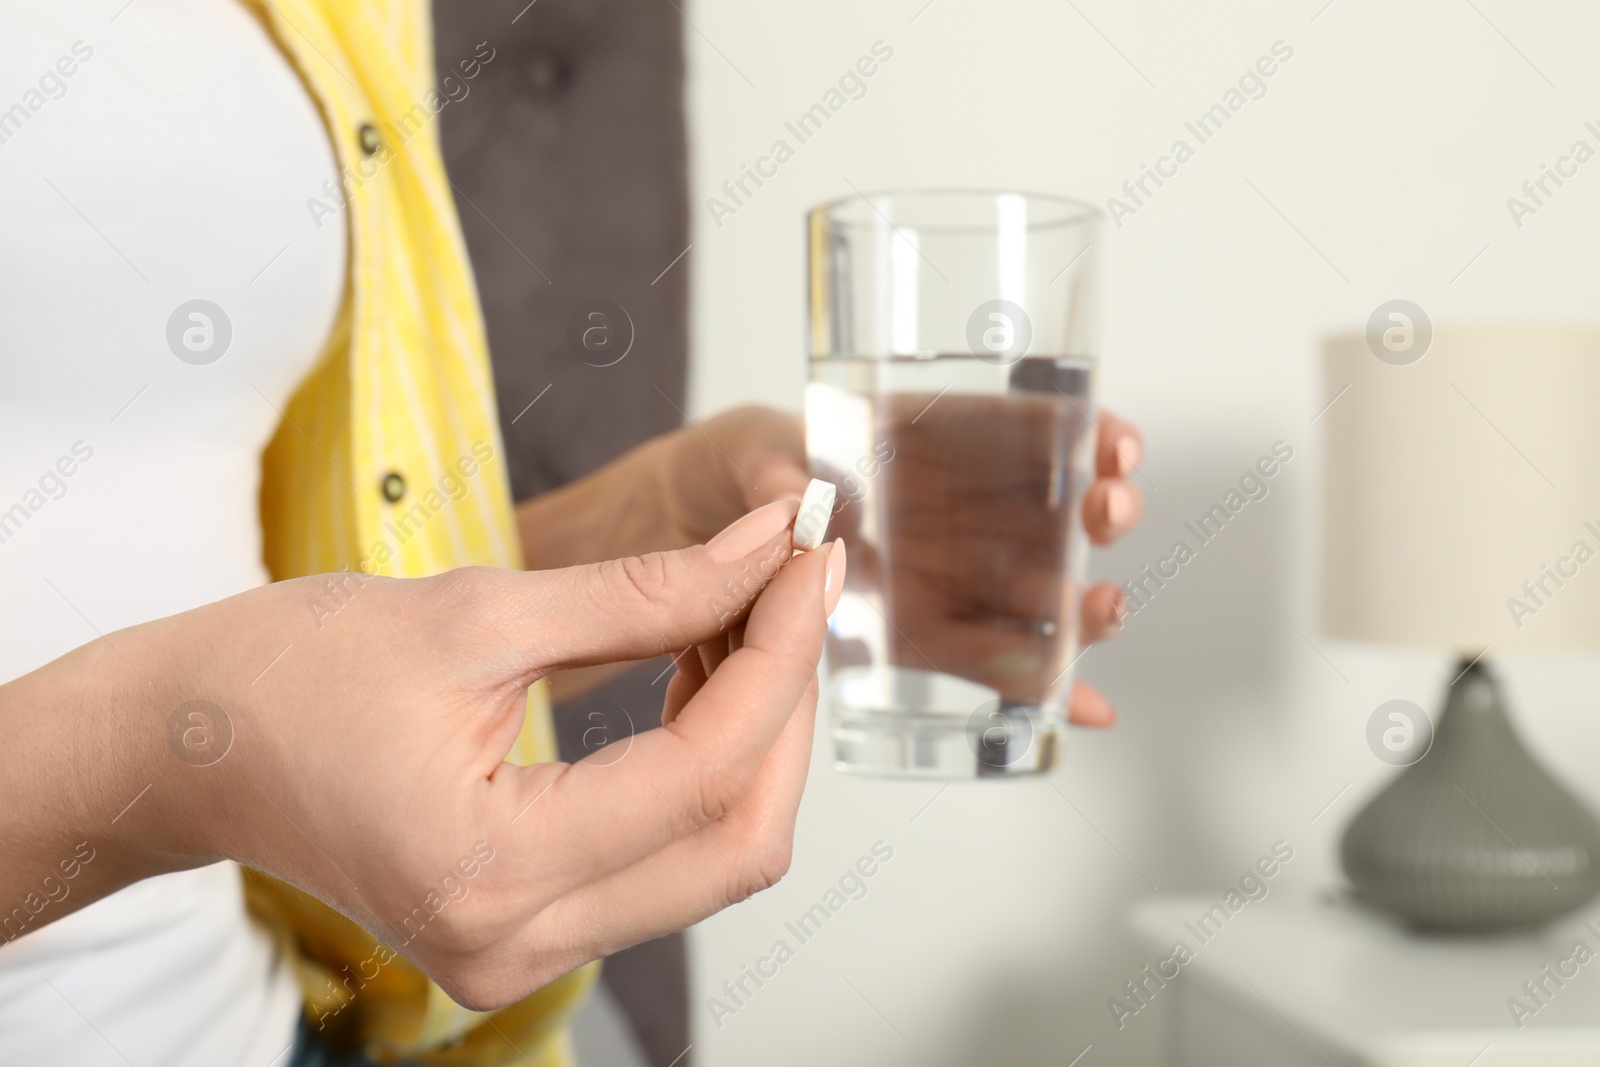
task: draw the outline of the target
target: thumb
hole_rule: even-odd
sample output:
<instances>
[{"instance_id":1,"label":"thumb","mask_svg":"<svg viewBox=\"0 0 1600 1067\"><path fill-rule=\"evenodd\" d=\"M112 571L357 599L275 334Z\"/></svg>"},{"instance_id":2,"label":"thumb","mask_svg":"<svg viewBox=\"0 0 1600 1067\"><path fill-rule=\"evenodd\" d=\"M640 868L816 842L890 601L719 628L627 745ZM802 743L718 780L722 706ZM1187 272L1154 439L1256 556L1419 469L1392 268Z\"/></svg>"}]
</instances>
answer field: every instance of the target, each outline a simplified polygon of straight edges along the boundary
<instances>
[{"instance_id":1,"label":"thumb","mask_svg":"<svg viewBox=\"0 0 1600 1067\"><path fill-rule=\"evenodd\" d=\"M557 570L516 573L509 589L516 602L511 613L526 640L537 647L539 665L549 671L650 658L711 639L744 616L756 598L793 553L791 528L800 502L785 498L748 513L703 545Z\"/></svg>"}]
</instances>

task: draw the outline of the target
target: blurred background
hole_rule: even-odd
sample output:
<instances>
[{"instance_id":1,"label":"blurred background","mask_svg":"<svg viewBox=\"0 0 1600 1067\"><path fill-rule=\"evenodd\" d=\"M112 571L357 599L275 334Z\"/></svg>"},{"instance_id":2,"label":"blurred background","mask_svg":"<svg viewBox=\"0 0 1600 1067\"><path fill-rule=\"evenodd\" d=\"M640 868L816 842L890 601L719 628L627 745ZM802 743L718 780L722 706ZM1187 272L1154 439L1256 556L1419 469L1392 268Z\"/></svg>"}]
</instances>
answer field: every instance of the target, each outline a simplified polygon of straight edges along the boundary
<instances>
[{"instance_id":1,"label":"blurred background","mask_svg":"<svg viewBox=\"0 0 1600 1067\"><path fill-rule=\"evenodd\" d=\"M1278 440L1294 449L1264 500L1252 503L1111 641L1085 654L1078 671L1115 701L1122 719L1113 731L1072 733L1060 770L1046 779L951 784L875 781L838 775L821 729L790 874L775 888L689 932L689 1059L698 1064L1157 1064L1171 1051L1170 995L1120 1023L1107 1005L1153 956L1130 936L1123 916L1137 899L1180 892L1214 899L1279 841L1294 853L1270 884L1274 898L1320 899L1339 890L1338 840L1347 822L1395 772L1368 749L1366 724L1378 704L1404 698L1432 711L1458 668L1447 648L1371 648L1327 639L1317 628L1323 336L1362 329L1379 304L1409 299L1438 324L1550 322L1593 326L1600 269L1600 163L1585 164L1533 213L1515 219L1506 202L1600 123L1600 72L1591 61L1600 11L1575 2L1523 6L1496 0L1218 4L921 0L784 5L667 1L603 5L573 32L592 53L645 24L636 51L682 39L684 160L635 129L673 132L670 107L641 120L598 108L552 129L596 146L592 170L668 182L686 159L687 230L626 224L643 242L639 293L687 285L687 338L669 308L643 314L634 378L593 379L597 397L615 397L616 421L680 419L651 389L694 419L749 401L800 410L803 384L804 209L854 191L918 187L1010 187L1136 205L1105 232L1101 402L1144 430L1144 521L1119 545L1092 555L1091 577L1123 582L1157 559ZM1600 810L1595 657L1505 655L1496 664L1519 729L1545 766ZM893 853L853 899L733 1012L725 989L779 940L878 841ZM893 57L803 145L786 128L879 41ZM1203 145L1186 128L1277 46L1277 73ZM731 213L707 203L782 138L795 154ZM1122 189L1182 137L1196 151L1140 205ZM503 318L544 290L531 278L485 284L496 363L504 364L492 289L505 288ZM584 85L589 66L546 56L530 84ZM597 225L639 214L627 189L587 201ZM577 249L585 232L556 198L541 208ZM1509 441L1539 413L1525 407L1489 412ZM520 4L519 26L559 17L560 0ZM474 255L500 240L463 206ZM445 142L482 117L469 103L447 115ZM516 413L501 366L503 423ZM1486 479L1480 507L1494 510L1500 490ZM532 177L507 198L543 196ZM688 352L686 377L674 377L672 352ZM1529 975L1507 970L1505 997Z\"/></svg>"}]
</instances>

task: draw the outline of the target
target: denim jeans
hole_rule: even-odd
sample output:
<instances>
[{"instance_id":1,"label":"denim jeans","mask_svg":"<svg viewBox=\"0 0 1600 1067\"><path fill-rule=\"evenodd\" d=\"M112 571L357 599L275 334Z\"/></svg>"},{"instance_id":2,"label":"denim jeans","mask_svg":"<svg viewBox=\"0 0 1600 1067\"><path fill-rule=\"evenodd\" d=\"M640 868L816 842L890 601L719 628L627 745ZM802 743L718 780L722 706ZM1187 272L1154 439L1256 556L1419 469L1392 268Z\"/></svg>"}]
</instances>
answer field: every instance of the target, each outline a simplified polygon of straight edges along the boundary
<instances>
[{"instance_id":1,"label":"denim jeans","mask_svg":"<svg viewBox=\"0 0 1600 1067\"><path fill-rule=\"evenodd\" d=\"M359 1051L349 1051L334 1048L327 1043L319 1031L312 1028L303 1015L298 1024L293 1052L286 1067L381 1067ZM394 1067L408 1067L405 1063Z\"/></svg>"}]
</instances>

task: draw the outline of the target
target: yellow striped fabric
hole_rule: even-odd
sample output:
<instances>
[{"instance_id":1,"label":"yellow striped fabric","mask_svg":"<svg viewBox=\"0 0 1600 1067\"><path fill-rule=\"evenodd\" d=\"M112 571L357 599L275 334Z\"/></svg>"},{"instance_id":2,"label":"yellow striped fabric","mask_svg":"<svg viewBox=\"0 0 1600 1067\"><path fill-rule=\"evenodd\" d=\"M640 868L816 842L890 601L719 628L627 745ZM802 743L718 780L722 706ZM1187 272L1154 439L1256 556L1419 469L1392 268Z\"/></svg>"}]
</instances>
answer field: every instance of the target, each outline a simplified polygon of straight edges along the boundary
<instances>
[{"instance_id":1,"label":"yellow striped fabric","mask_svg":"<svg viewBox=\"0 0 1600 1067\"><path fill-rule=\"evenodd\" d=\"M345 569L397 576L423 576L466 564L521 566L479 304L439 150L429 0L243 0L287 55L324 116L341 170L343 186L307 198L308 217L323 225L347 226L351 263L343 308L319 364L292 397L264 457L261 502L266 563L274 580ZM373 967L380 944L357 925L305 893L252 871L246 891L253 914L273 928L296 959L311 1021L383 1062L404 1058L443 1064L529 1063L539 1067L565 1067L571 1059L564 1027L598 970L594 963L489 1018L461 1008L401 956ZM526 722L510 758L523 765L557 758L543 683L530 690Z\"/></svg>"}]
</instances>

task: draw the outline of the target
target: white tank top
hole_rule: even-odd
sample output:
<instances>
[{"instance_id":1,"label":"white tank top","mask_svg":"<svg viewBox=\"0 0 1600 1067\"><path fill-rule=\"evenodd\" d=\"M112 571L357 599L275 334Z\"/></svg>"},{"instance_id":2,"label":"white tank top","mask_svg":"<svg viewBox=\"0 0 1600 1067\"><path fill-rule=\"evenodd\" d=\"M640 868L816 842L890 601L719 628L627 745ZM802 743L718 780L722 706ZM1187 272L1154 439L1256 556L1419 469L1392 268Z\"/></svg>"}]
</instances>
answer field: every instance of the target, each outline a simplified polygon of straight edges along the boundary
<instances>
[{"instance_id":1,"label":"white tank top","mask_svg":"<svg viewBox=\"0 0 1600 1067\"><path fill-rule=\"evenodd\" d=\"M346 262L345 226L315 226L305 203L338 175L329 139L314 103L264 30L239 5L221 0L0 0L0 681L15 677L113 630L216 600L264 582L258 500L260 457L288 399L323 347L342 296ZM238 868L228 863L147 880L48 925L0 933L0 1064L268 1066L285 1062L301 1000L286 962L243 912Z\"/></svg>"}]
</instances>

